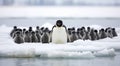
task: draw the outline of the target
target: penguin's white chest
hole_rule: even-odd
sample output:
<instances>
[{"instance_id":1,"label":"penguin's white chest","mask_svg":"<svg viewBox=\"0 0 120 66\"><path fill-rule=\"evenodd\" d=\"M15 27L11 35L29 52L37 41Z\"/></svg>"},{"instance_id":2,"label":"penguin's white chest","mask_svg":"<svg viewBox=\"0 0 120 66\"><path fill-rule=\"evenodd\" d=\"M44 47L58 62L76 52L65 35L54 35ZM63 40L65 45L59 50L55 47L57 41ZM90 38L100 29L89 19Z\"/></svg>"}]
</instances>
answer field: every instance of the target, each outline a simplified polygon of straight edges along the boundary
<instances>
[{"instance_id":1,"label":"penguin's white chest","mask_svg":"<svg viewBox=\"0 0 120 66\"><path fill-rule=\"evenodd\" d=\"M55 27L53 28L52 37L52 43L59 44L63 44L67 43L67 36L66 29L63 27Z\"/></svg>"}]
</instances>

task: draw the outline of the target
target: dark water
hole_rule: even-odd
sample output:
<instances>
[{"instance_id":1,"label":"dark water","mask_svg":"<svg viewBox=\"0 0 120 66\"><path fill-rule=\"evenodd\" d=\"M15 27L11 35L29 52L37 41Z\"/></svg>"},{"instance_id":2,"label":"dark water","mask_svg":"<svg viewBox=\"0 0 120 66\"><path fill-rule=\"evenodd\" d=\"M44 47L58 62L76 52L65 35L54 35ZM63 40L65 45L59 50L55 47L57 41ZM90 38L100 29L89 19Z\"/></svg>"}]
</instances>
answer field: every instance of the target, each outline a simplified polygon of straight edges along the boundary
<instances>
[{"instance_id":1,"label":"dark water","mask_svg":"<svg viewBox=\"0 0 120 66\"><path fill-rule=\"evenodd\" d=\"M28 26L26 27L31 26L40 26L47 22L48 23L50 23L54 25L56 22L56 20L60 19L63 20L63 21L66 26L73 27L73 26L76 27L86 26L93 25L100 25L106 27L120 27L120 18L0 18L0 25L4 25L3 24L10 26L15 26L13 25L22 26Z\"/></svg>"},{"instance_id":2,"label":"dark water","mask_svg":"<svg viewBox=\"0 0 120 66\"><path fill-rule=\"evenodd\" d=\"M36 58L0 58L0 66L119 66L120 64L120 52L116 52L116 56L114 57L97 57L93 59L50 59Z\"/></svg>"}]
</instances>

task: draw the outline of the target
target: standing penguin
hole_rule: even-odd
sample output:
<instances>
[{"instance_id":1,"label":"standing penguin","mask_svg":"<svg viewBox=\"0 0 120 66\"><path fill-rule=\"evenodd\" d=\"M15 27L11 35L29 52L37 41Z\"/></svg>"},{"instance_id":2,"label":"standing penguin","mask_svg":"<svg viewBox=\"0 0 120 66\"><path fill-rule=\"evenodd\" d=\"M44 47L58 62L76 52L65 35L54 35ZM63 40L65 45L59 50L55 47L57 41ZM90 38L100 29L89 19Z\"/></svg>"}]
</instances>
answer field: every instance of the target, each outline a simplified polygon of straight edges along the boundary
<instances>
[{"instance_id":1,"label":"standing penguin","mask_svg":"<svg viewBox=\"0 0 120 66\"><path fill-rule=\"evenodd\" d=\"M47 27L43 32L41 39L41 42L44 43L49 43L50 41L50 37L49 32Z\"/></svg>"},{"instance_id":2,"label":"standing penguin","mask_svg":"<svg viewBox=\"0 0 120 66\"><path fill-rule=\"evenodd\" d=\"M113 38L112 30L110 28L107 32L107 37L112 38Z\"/></svg>"},{"instance_id":3,"label":"standing penguin","mask_svg":"<svg viewBox=\"0 0 120 66\"><path fill-rule=\"evenodd\" d=\"M78 39L77 33L74 31L73 31L70 37L70 41L73 42Z\"/></svg>"},{"instance_id":4,"label":"standing penguin","mask_svg":"<svg viewBox=\"0 0 120 66\"><path fill-rule=\"evenodd\" d=\"M17 26L14 26L12 31L10 32L10 36L13 37L13 35L17 29Z\"/></svg>"},{"instance_id":5,"label":"standing penguin","mask_svg":"<svg viewBox=\"0 0 120 66\"><path fill-rule=\"evenodd\" d=\"M36 35L38 39L38 42L41 42L41 35L38 30L37 32L36 30Z\"/></svg>"},{"instance_id":6,"label":"standing penguin","mask_svg":"<svg viewBox=\"0 0 120 66\"><path fill-rule=\"evenodd\" d=\"M103 39L107 37L107 36L104 29L103 28L101 29L99 35L100 33L100 39Z\"/></svg>"},{"instance_id":7,"label":"standing penguin","mask_svg":"<svg viewBox=\"0 0 120 66\"><path fill-rule=\"evenodd\" d=\"M94 30L96 38L96 40L99 40L99 35L97 30Z\"/></svg>"},{"instance_id":8,"label":"standing penguin","mask_svg":"<svg viewBox=\"0 0 120 66\"><path fill-rule=\"evenodd\" d=\"M14 42L20 44L20 43L24 43L24 41L20 33L21 32L16 32L14 40Z\"/></svg>"},{"instance_id":9,"label":"standing penguin","mask_svg":"<svg viewBox=\"0 0 120 66\"><path fill-rule=\"evenodd\" d=\"M90 40L94 41L92 40L96 40L96 36L94 30L95 29L91 29L90 34L89 32Z\"/></svg>"},{"instance_id":10,"label":"standing penguin","mask_svg":"<svg viewBox=\"0 0 120 66\"><path fill-rule=\"evenodd\" d=\"M38 39L34 31L32 31L31 36L31 42L38 42Z\"/></svg>"},{"instance_id":11,"label":"standing penguin","mask_svg":"<svg viewBox=\"0 0 120 66\"><path fill-rule=\"evenodd\" d=\"M113 37L116 37L117 35L115 28L112 28L112 31Z\"/></svg>"},{"instance_id":12,"label":"standing penguin","mask_svg":"<svg viewBox=\"0 0 120 66\"><path fill-rule=\"evenodd\" d=\"M62 20L58 20L57 19L56 24L57 25L53 26L52 31L52 43L59 44L63 44L67 43L68 36L66 27L64 26Z\"/></svg>"},{"instance_id":13,"label":"standing penguin","mask_svg":"<svg viewBox=\"0 0 120 66\"><path fill-rule=\"evenodd\" d=\"M24 37L24 41L27 42L31 42L31 37L30 39L29 33L30 32L26 31Z\"/></svg>"}]
</instances>

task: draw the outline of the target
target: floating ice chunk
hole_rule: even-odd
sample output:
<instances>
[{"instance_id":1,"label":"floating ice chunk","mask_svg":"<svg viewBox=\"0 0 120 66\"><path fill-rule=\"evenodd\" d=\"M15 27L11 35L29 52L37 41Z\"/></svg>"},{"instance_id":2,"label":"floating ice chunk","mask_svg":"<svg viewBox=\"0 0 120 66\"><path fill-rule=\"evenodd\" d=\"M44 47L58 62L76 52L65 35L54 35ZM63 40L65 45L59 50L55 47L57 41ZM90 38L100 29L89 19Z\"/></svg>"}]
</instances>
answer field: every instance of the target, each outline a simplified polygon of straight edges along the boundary
<instances>
[{"instance_id":1,"label":"floating ice chunk","mask_svg":"<svg viewBox=\"0 0 120 66\"><path fill-rule=\"evenodd\" d=\"M71 52L57 51L51 51L53 52L49 52L45 55L44 53L45 56L44 57L46 56L48 58L80 58L84 59L87 58L88 59L96 57L90 52ZM43 57L43 56L44 55L40 56Z\"/></svg>"},{"instance_id":2,"label":"floating ice chunk","mask_svg":"<svg viewBox=\"0 0 120 66\"><path fill-rule=\"evenodd\" d=\"M13 57L17 58L15 57L20 58L26 58L35 57L35 50L32 48L28 49L23 49L19 50L21 49L17 49L15 50L11 49L8 51L6 51L0 52L0 57Z\"/></svg>"},{"instance_id":3,"label":"floating ice chunk","mask_svg":"<svg viewBox=\"0 0 120 66\"><path fill-rule=\"evenodd\" d=\"M115 56L115 50L113 49L105 49L94 53L95 56L100 57L104 57L111 56Z\"/></svg>"}]
</instances>

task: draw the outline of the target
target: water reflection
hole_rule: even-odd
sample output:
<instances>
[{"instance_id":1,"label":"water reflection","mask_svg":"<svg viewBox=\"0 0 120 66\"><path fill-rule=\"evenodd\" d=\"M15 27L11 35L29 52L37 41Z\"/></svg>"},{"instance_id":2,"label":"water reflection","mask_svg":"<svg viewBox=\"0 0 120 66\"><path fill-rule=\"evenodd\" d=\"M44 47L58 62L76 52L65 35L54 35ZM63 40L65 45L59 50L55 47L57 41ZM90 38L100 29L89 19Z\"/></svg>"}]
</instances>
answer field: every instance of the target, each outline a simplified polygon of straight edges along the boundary
<instances>
[{"instance_id":1,"label":"water reflection","mask_svg":"<svg viewBox=\"0 0 120 66\"><path fill-rule=\"evenodd\" d=\"M119 57L120 59L120 52L114 57L97 57L93 59L49 59L45 58L47 59L39 58L0 58L0 66L119 66L120 65L119 61L120 61Z\"/></svg>"}]
</instances>

